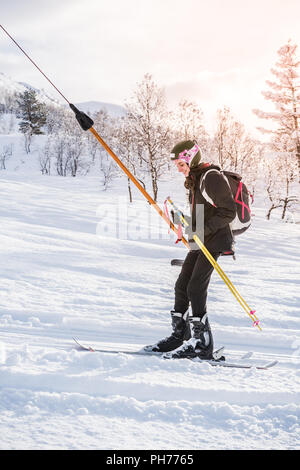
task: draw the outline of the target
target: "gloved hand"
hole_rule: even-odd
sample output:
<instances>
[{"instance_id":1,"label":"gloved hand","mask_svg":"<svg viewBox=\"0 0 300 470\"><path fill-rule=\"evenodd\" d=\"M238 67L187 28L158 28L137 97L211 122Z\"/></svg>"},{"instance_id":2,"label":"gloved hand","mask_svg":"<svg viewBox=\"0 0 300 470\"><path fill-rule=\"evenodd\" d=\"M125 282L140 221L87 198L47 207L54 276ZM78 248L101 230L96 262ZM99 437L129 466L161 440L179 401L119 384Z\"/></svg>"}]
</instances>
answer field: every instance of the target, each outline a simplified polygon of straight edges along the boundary
<instances>
[{"instance_id":1,"label":"gloved hand","mask_svg":"<svg viewBox=\"0 0 300 470\"><path fill-rule=\"evenodd\" d=\"M188 224L188 226L185 226L185 233L190 243L191 248L194 249L199 249L198 245L197 245L193 239L193 236L196 234L200 239L202 242L204 239L203 227L201 230L201 227L198 227L198 230L195 232L193 231L192 226L192 217L190 216L184 216L185 219Z\"/></svg>"},{"instance_id":2,"label":"gloved hand","mask_svg":"<svg viewBox=\"0 0 300 470\"><path fill-rule=\"evenodd\" d=\"M173 209L172 208L170 212L172 220L172 221L174 225L178 225L180 224L182 225L180 218L177 212L175 213ZM185 219L186 217L182 212L180 213L182 214Z\"/></svg>"}]
</instances>

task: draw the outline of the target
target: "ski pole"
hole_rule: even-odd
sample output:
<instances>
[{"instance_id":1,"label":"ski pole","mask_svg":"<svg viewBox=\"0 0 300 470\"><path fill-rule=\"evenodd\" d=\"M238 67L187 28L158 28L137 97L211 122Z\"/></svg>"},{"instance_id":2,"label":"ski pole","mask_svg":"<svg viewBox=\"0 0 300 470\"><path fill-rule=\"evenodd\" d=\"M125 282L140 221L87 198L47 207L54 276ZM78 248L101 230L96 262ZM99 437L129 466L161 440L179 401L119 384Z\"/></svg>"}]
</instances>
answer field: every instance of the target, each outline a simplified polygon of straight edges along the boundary
<instances>
[{"instance_id":1,"label":"ski pole","mask_svg":"<svg viewBox=\"0 0 300 470\"><path fill-rule=\"evenodd\" d=\"M101 137L99 135L93 127L94 123L92 119L87 115L76 108L61 92L41 69L24 50L2 25L0 25L1 28L6 34L30 61L46 79L56 90L68 104L74 113L77 120L82 129L85 131L89 130L114 160L118 165L126 174L140 191L152 206L165 221L174 232L178 235L178 230L168 217L164 213L150 195L149 195L138 181L127 168ZM184 243L187 248L189 248L189 242L184 238L182 238L182 242Z\"/></svg>"},{"instance_id":2,"label":"ski pole","mask_svg":"<svg viewBox=\"0 0 300 470\"><path fill-rule=\"evenodd\" d=\"M253 322L253 326L257 326L260 331L261 329L258 319L255 314L255 311L250 309L250 308L246 302L237 290L224 272L220 266L210 253L197 235L196 234L192 236L196 243L200 248L208 260L212 265L217 272L245 311ZM170 204L175 212L179 216L180 220L185 227L188 227L189 225L182 213L174 204L170 197L166 198Z\"/></svg>"}]
</instances>

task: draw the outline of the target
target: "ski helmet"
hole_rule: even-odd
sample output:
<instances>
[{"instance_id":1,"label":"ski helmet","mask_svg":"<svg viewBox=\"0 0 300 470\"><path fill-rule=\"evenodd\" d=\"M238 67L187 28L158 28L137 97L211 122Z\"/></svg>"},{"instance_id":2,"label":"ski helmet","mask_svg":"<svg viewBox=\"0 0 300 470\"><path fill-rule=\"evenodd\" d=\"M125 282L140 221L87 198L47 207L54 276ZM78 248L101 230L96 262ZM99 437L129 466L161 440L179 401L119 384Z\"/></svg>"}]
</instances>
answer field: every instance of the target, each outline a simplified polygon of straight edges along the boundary
<instances>
[{"instance_id":1,"label":"ski helmet","mask_svg":"<svg viewBox=\"0 0 300 470\"><path fill-rule=\"evenodd\" d=\"M191 169L196 166L200 163L201 159L201 152L200 148L196 142L191 140L186 140L180 142L174 146L171 152L171 160L181 160L188 164Z\"/></svg>"}]
</instances>

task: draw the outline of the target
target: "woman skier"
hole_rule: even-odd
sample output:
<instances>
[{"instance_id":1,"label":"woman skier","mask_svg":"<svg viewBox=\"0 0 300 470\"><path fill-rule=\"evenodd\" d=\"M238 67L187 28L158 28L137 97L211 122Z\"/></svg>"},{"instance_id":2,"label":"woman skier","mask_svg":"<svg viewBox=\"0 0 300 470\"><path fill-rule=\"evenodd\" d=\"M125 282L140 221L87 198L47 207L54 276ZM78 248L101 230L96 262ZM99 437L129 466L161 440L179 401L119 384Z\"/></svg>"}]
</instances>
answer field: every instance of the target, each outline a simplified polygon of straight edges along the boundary
<instances>
[{"instance_id":1,"label":"woman skier","mask_svg":"<svg viewBox=\"0 0 300 470\"><path fill-rule=\"evenodd\" d=\"M229 186L218 166L207 163L201 163L201 151L196 142L191 140L186 140L178 143L172 150L171 157L177 167L177 170L185 176L185 186L189 191L189 198L191 209L191 215L188 230L190 247L175 285L175 299L174 310L171 311L172 331L171 335L155 344L145 347L146 351L168 353L167 357L178 358L187 358L198 357L202 359L213 359L213 338L207 315L207 295L210 279L214 268L192 238L192 233L196 233L216 261L223 252L231 252L234 240L229 224L236 216L236 205ZM199 214L203 226L196 221ZM190 304L192 313L187 313ZM178 223L175 216L174 223ZM198 226L200 224L200 236Z\"/></svg>"}]
</instances>

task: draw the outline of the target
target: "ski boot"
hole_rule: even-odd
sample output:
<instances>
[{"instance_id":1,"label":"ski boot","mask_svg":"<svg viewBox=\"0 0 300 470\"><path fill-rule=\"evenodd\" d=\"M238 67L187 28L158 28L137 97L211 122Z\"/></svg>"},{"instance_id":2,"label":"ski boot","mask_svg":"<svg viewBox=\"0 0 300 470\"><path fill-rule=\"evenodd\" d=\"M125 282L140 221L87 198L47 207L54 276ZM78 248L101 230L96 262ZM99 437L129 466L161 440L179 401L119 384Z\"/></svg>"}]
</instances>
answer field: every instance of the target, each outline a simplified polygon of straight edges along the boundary
<instances>
[{"instance_id":1,"label":"ski boot","mask_svg":"<svg viewBox=\"0 0 300 470\"><path fill-rule=\"evenodd\" d=\"M183 343L183 344L174 351L168 353L163 356L169 358L193 358L197 357L203 360L210 360L214 359L213 354L213 339L209 323L206 314L202 318L198 317L190 317L189 321L191 325L191 338Z\"/></svg>"},{"instance_id":2,"label":"ski boot","mask_svg":"<svg viewBox=\"0 0 300 470\"><path fill-rule=\"evenodd\" d=\"M171 335L161 340L153 345L145 346L144 349L147 352L156 352L160 353L172 351L176 349L182 345L184 341L189 339L191 336L190 328L188 320L188 311L184 314L173 311L171 311L172 326L173 330Z\"/></svg>"}]
</instances>

